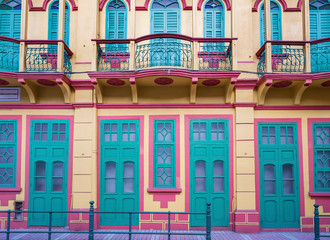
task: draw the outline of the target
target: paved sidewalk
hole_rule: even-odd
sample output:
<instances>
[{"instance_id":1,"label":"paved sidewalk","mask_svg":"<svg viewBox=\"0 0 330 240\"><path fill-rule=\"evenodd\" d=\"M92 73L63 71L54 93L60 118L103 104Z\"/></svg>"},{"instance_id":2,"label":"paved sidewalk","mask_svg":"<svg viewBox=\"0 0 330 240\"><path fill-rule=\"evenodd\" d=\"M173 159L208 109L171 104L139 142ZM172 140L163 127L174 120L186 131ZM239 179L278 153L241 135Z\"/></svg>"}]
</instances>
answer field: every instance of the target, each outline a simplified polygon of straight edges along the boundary
<instances>
[{"instance_id":1,"label":"paved sidewalk","mask_svg":"<svg viewBox=\"0 0 330 240\"><path fill-rule=\"evenodd\" d=\"M278 240L314 240L314 233L288 232L272 232L250 233L237 233L230 231L212 231L212 240ZM48 235L43 233L11 233L10 236L10 240L48 240ZM88 240L88 234L78 234L73 232L71 233L52 233L52 240ZM96 234L106 230L95 230L94 240L128 240L128 234ZM151 231L153 234L137 234L132 236L132 240L166 240L168 239L167 235L160 235L156 233L161 231ZM171 240L204 240L206 236L179 235L171 236ZM0 231L0 240L6 240L6 234ZM192 231L189 233L206 233L199 231ZM175 231L181 233L185 233L185 231ZM320 238L323 240L330 239L330 238Z\"/></svg>"}]
</instances>

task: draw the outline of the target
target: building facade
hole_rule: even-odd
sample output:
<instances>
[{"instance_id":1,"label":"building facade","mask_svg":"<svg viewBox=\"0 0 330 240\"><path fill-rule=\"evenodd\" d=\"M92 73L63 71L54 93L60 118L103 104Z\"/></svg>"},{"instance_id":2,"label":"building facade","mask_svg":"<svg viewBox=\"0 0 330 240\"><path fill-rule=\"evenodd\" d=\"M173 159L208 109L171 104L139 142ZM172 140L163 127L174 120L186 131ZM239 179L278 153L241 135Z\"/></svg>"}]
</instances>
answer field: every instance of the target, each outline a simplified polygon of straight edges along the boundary
<instances>
[{"instance_id":1,"label":"building facade","mask_svg":"<svg viewBox=\"0 0 330 240\"><path fill-rule=\"evenodd\" d=\"M212 229L242 232L275 231L313 231L313 204L319 204L321 213L330 213L330 0L169 0L1 0L0 8L0 210L60 211L89 209L89 201L95 201L96 209L102 211L144 211L205 212L207 202L211 203ZM88 214L58 213L52 217L53 226L66 227L75 230L88 228ZM135 229L167 229L167 218L159 214L133 215L132 221ZM48 214L13 214L12 227L39 227L48 225ZM173 214L171 229L200 229L206 226L203 217ZM129 216L121 214L100 214L96 219L96 228L127 228ZM321 231L330 231L329 218L321 222ZM0 218L0 228L6 228L7 221L4 213Z\"/></svg>"}]
</instances>

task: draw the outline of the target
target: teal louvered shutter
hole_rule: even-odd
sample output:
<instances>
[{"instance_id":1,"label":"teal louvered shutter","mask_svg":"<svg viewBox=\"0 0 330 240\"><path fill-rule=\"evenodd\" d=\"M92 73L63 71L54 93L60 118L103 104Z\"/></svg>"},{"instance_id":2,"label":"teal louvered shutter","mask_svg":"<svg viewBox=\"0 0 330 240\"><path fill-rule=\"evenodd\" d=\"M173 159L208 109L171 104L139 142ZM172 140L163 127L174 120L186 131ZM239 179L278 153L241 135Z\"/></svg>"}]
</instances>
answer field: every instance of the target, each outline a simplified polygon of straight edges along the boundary
<instances>
[{"instance_id":1,"label":"teal louvered shutter","mask_svg":"<svg viewBox=\"0 0 330 240\"><path fill-rule=\"evenodd\" d=\"M310 40L314 40L318 39L318 27L317 20L318 16L317 12L311 11L310 14Z\"/></svg>"},{"instance_id":2,"label":"teal louvered shutter","mask_svg":"<svg viewBox=\"0 0 330 240\"><path fill-rule=\"evenodd\" d=\"M224 37L223 24L223 20L222 13L221 11L217 11L213 14L215 14L215 30L214 37L219 38Z\"/></svg>"},{"instance_id":3,"label":"teal louvered shutter","mask_svg":"<svg viewBox=\"0 0 330 240\"><path fill-rule=\"evenodd\" d=\"M64 41L67 46L69 46L69 38L70 30L69 32L70 20L70 12L69 8L66 8L65 11L64 29Z\"/></svg>"},{"instance_id":4,"label":"teal louvered shutter","mask_svg":"<svg viewBox=\"0 0 330 240\"><path fill-rule=\"evenodd\" d=\"M272 12L274 13L271 13L271 39L274 40L281 40L281 24L280 13L276 12Z\"/></svg>"},{"instance_id":5,"label":"teal louvered shutter","mask_svg":"<svg viewBox=\"0 0 330 240\"><path fill-rule=\"evenodd\" d=\"M169 33L178 33L178 14L177 12L173 12L171 11L172 12L167 12L167 20L166 24L167 24L166 28L166 32Z\"/></svg>"},{"instance_id":6,"label":"teal louvered shutter","mask_svg":"<svg viewBox=\"0 0 330 240\"><path fill-rule=\"evenodd\" d=\"M153 18L152 33L164 33L165 31L165 21L164 17L165 13L163 12L153 12L152 15Z\"/></svg>"},{"instance_id":7,"label":"teal louvered shutter","mask_svg":"<svg viewBox=\"0 0 330 240\"><path fill-rule=\"evenodd\" d=\"M10 37L11 35L11 15L9 11L0 11L0 35L3 36Z\"/></svg>"},{"instance_id":8,"label":"teal louvered shutter","mask_svg":"<svg viewBox=\"0 0 330 240\"><path fill-rule=\"evenodd\" d=\"M12 37L18 39L20 39L21 21L21 15L20 11L13 10L13 29L11 38Z\"/></svg>"},{"instance_id":9,"label":"teal louvered shutter","mask_svg":"<svg viewBox=\"0 0 330 240\"><path fill-rule=\"evenodd\" d=\"M264 11L262 11L261 14L260 29L260 45L262 46L265 42L265 22Z\"/></svg>"},{"instance_id":10,"label":"teal louvered shutter","mask_svg":"<svg viewBox=\"0 0 330 240\"><path fill-rule=\"evenodd\" d=\"M325 11L323 10L321 11L320 12L320 38L325 38L330 37L330 10Z\"/></svg>"},{"instance_id":11,"label":"teal louvered shutter","mask_svg":"<svg viewBox=\"0 0 330 240\"><path fill-rule=\"evenodd\" d=\"M124 12L118 12L117 15L118 22L117 25L117 38L120 39L124 39L126 36L126 28L125 30L126 22L126 15L125 17L126 13Z\"/></svg>"},{"instance_id":12,"label":"teal louvered shutter","mask_svg":"<svg viewBox=\"0 0 330 240\"><path fill-rule=\"evenodd\" d=\"M205 14L205 19L204 36L207 38L212 38L213 36L213 12L211 11L206 11Z\"/></svg>"},{"instance_id":13,"label":"teal louvered shutter","mask_svg":"<svg viewBox=\"0 0 330 240\"><path fill-rule=\"evenodd\" d=\"M49 23L48 36L49 40L57 40L58 38L58 9L56 12L55 10L51 10L49 14Z\"/></svg>"},{"instance_id":14,"label":"teal louvered shutter","mask_svg":"<svg viewBox=\"0 0 330 240\"><path fill-rule=\"evenodd\" d=\"M116 15L115 12L110 12L112 11L108 12L108 29L107 38L111 39L115 39L115 28L116 30L115 15Z\"/></svg>"}]
</instances>

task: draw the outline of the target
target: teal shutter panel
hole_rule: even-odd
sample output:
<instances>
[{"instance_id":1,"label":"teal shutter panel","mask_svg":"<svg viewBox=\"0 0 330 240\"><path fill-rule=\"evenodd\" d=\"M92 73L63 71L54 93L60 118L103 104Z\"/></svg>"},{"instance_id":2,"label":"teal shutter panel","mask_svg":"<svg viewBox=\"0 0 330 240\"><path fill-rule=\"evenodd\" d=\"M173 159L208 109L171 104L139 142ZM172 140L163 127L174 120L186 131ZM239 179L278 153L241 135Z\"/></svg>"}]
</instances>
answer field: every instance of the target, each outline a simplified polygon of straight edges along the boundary
<instances>
[{"instance_id":1,"label":"teal shutter panel","mask_svg":"<svg viewBox=\"0 0 330 240\"><path fill-rule=\"evenodd\" d=\"M125 12L118 12L117 17L118 15L117 34L118 34L117 37L119 39L124 39L126 35L125 27L126 25L126 16Z\"/></svg>"},{"instance_id":2,"label":"teal shutter panel","mask_svg":"<svg viewBox=\"0 0 330 240\"><path fill-rule=\"evenodd\" d=\"M320 38L325 38L330 37L330 11L320 11Z\"/></svg>"},{"instance_id":3,"label":"teal shutter panel","mask_svg":"<svg viewBox=\"0 0 330 240\"><path fill-rule=\"evenodd\" d=\"M260 29L260 45L262 46L265 42L265 22L264 11L262 11L261 14Z\"/></svg>"},{"instance_id":4,"label":"teal shutter panel","mask_svg":"<svg viewBox=\"0 0 330 240\"><path fill-rule=\"evenodd\" d=\"M57 40L58 38L58 10L56 11L52 10L50 11L49 24L49 37L47 37L51 40Z\"/></svg>"},{"instance_id":5,"label":"teal shutter panel","mask_svg":"<svg viewBox=\"0 0 330 240\"><path fill-rule=\"evenodd\" d=\"M0 35L3 36L10 37L11 33L11 14L7 11L0 11Z\"/></svg>"},{"instance_id":6,"label":"teal shutter panel","mask_svg":"<svg viewBox=\"0 0 330 240\"><path fill-rule=\"evenodd\" d=\"M13 38L20 39L21 20L21 14L19 10L19 12L14 10L13 13L13 27L12 36Z\"/></svg>"},{"instance_id":7,"label":"teal shutter panel","mask_svg":"<svg viewBox=\"0 0 330 240\"><path fill-rule=\"evenodd\" d=\"M65 14L64 29L64 41L67 46L69 46L69 38L70 30L69 32L70 18L70 11L69 9L65 9Z\"/></svg>"},{"instance_id":8,"label":"teal shutter panel","mask_svg":"<svg viewBox=\"0 0 330 240\"><path fill-rule=\"evenodd\" d=\"M223 28L224 24L223 19L223 15L221 11L217 9L213 9L211 10L205 10L205 15L204 22L205 20L204 27L204 36L208 38L219 38L224 37L224 32Z\"/></svg>"},{"instance_id":9,"label":"teal shutter panel","mask_svg":"<svg viewBox=\"0 0 330 240\"><path fill-rule=\"evenodd\" d=\"M166 32L169 33L178 33L178 13L176 12L167 12L167 21Z\"/></svg>"},{"instance_id":10,"label":"teal shutter panel","mask_svg":"<svg viewBox=\"0 0 330 240\"><path fill-rule=\"evenodd\" d=\"M21 17L21 12L17 10L0 10L0 35L3 36L19 39L20 37Z\"/></svg>"},{"instance_id":11,"label":"teal shutter panel","mask_svg":"<svg viewBox=\"0 0 330 240\"><path fill-rule=\"evenodd\" d=\"M213 12L211 11L206 11L205 14L205 37L210 38L214 37L213 36Z\"/></svg>"},{"instance_id":12,"label":"teal shutter panel","mask_svg":"<svg viewBox=\"0 0 330 240\"><path fill-rule=\"evenodd\" d=\"M223 30L223 21L222 12L218 11L216 12L215 13L215 32L214 37L219 38L224 37Z\"/></svg>"},{"instance_id":13,"label":"teal shutter panel","mask_svg":"<svg viewBox=\"0 0 330 240\"><path fill-rule=\"evenodd\" d=\"M318 30L317 17L317 13L311 11L310 14L310 40L316 40L318 37Z\"/></svg>"},{"instance_id":14,"label":"teal shutter panel","mask_svg":"<svg viewBox=\"0 0 330 240\"><path fill-rule=\"evenodd\" d=\"M281 33L280 18L280 14L276 12L277 13L271 13L271 40L281 40Z\"/></svg>"},{"instance_id":15,"label":"teal shutter panel","mask_svg":"<svg viewBox=\"0 0 330 240\"><path fill-rule=\"evenodd\" d=\"M108 30L107 35L106 37L110 39L122 39L126 38L126 12L124 11L109 11L108 14Z\"/></svg>"},{"instance_id":16,"label":"teal shutter panel","mask_svg":"<svg viewBox=\"0 0 330 240\"><path fill-rule=\"evenodd\" d=\"M165 31L165 26L164 12L153 12L153 18L152 33L164 33Z\"/></svg>"},{"instance_id":17,"label":"teal shutter panel","mask_svg":"<svg viewBox=\"0 0 330 240\"><path fill-rule=\"evenodd\" d=\"M111 39L115 39L115 30L116 26L115 19L115 13L113 12L109 12L108 15L108 34L107 38Z\"/></svg>"}]
</instances>

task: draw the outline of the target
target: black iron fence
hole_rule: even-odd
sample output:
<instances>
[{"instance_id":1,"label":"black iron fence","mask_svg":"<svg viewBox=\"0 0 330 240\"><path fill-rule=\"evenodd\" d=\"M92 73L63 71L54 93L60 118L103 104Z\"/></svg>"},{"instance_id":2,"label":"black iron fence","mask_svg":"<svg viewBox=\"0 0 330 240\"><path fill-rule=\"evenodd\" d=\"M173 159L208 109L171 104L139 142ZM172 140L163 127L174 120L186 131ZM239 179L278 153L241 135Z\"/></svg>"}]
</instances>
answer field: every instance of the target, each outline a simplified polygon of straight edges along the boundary
<instances>
[{"instance_id":1,"label":"black iron fence","mask_svg":"<svg viewBox=\"0 0 330 240\"><path fill-rule=\"evenodd\" d=\"M316 240L320 240L320 237L330 237L330 234L326 235L321 235L320 232L320 218L325 217L330 217L330 215L320 215L319 212L319 206L318 204L314 204L314 239Z\"/></svg>"},{"instance_id":2,"label":"black iron fence","mask_svg":"<svg viewBox=\"0 0 330 240\"><path fill-rule=\"evenodd\" d=\"M37 233L48 234L48 240L51 240L53 234L62 234L66 233L83 234L88 234L88 240L94 240L94 235L99 234L125 234L129 236L129 240L131 240L133 235L139 234L166 235L168 236L168 240L170 240L172 235L201 235L206 237L206 240L211 240L211 204L207 202L206 212L170 212L172 211L164 212L141 212L137 211L123 212L95 211L94 206L94 201L91 201L89 211L24 211L26 210L18 211L0 211L0 213L7 213L7 227L5 231L0 231L0 234L5 233L6 235L6 239L9 240L10 238L10 234L19 233ZM58 213L89 213L89 225L88 230L83 231L79 231L59 230L54 231L52 224L53 218L53 214ZM167 231L158 232L138 231L132 231L132 214L164 214L168 216L167 223L168 228ZM171 214L200 215L206 215L206 220L205 225L206 229L204 233L202 232L179 232L171 231ZM44 230L18 229L11 229L11 220L12 214L16 213L22 214L26 213L29 214L37 213L41 213L48 214L49 218L48 229ZM128 214L129 216L128 231L94 231L94 223L96 214Z\"/></svg>"}]
</instances>

